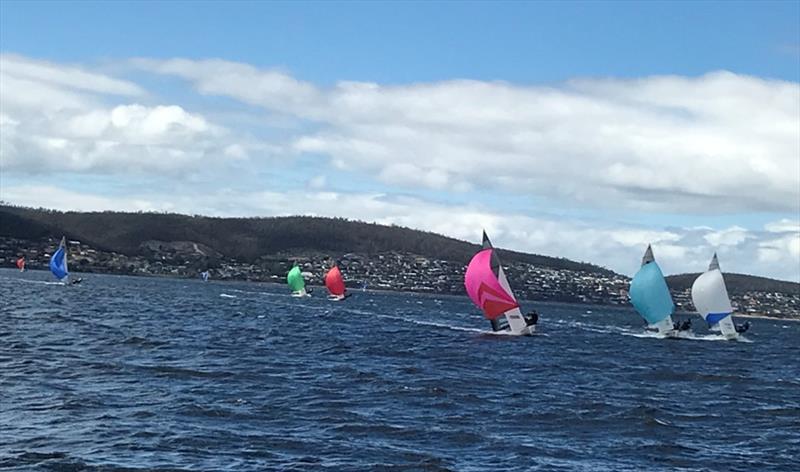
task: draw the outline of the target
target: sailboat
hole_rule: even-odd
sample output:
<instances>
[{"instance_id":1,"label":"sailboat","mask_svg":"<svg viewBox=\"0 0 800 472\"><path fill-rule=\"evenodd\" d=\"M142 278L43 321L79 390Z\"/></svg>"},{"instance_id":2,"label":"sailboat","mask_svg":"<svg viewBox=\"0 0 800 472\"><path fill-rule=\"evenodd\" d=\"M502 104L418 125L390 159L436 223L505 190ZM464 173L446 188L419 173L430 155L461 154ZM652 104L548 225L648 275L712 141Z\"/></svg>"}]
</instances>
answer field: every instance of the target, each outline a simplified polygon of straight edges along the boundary
<instances>
[{"instance_id":1,"label":"sailboat","mask_svg":"<svg viewBox=\"0 0 800 472\"><path fill-rule=\"evenodd\" d=\"M202 272L201 271L200 275L203 281L206 282L209 280L209 274L210 276L209 270L207 270Z\"/></svg>"},{"instance_id":2,"label":"sailboat","mask_svg":"<svg viewBox=\"0 0 800 472\"><path fill-rule=\"evenodd\" d=\"M17 268L21 271L19 272L24 272L26 263L25 256L22 256L17 259L16 264Z\"/></svg>"},{"instance_id":3,"label":"sailboat","mask_svg":"<svg viewBox=\"0 0 800 472\"><path fill-rule=\"evenodd\" d=\"M330 294L329 293L328 299L332 301L340 301L346 298L346 289L341 272L337 265L334 265L327 273L325 276L325 284Z\"/></svg>"},{"instance_id":4,"label":"sailboat","mask_svg":"<svg viewBox=\"0 0 800 472\"><path fill-rule=\"evenodd\" d=\"M694 281L691 291L692 302L699 313L710 326L717 324L723 336L730 340L738 338L738 333L732 318L733 309L729 297L723 276L720 270L716 253L715 252L707 270Z\"/></svg>"},{"instance_id":5,"label":"sailboat","mask_svg":"<svg viewBox=\"0 0 800 472\"><path fill-rule=\"evenodd\" d=\"M69 274L67 260L67 249L65 237L62 237L62 239L57 250L51 257L49 264L50 270L56 278L65 284L69 283Z\"/></svg>"},{"instance_id":6,"label":"sailboat","mask_svg":"<svg viewBox=\"0 0 800 472\"><path fill-rule=\"evenodd\" d=\"M287 283L292 292L292 297L302 297L309 296L305 288L305 282L304 278L300 269L297 265L294 265L287 275Z\"/></svg>"},{"instance_id":7,"label":"sailboat","mask_svg":"<svg viewBox=\"0 0 800 472\"><path fill-rule=\"evenodd\" d=\"M493 330L518 335L529 335L533 334L538 317L535 313L527 320L522 314L518 303L511 290L507 279L499 259L488 237L484 230L482 249L472 257L465 274L465 288L472 302L483 311L485 317L490 320Z\"/></svg>"},{"instance_id":8,"label":"sailboat","mask_svg":"<svg viewBox=\"0 0 800 472\"><path fill-rule=\"evenodd\" d=\"M654 258L651 246L649 244L642 260L642 265L631 282L629 293L632 304L638 313L645 319L652 329L657 330L659 334L670 336L676 336L678 331L674 329L672 317L675 306L662 272Z\"/></svg>"}]
</instances>

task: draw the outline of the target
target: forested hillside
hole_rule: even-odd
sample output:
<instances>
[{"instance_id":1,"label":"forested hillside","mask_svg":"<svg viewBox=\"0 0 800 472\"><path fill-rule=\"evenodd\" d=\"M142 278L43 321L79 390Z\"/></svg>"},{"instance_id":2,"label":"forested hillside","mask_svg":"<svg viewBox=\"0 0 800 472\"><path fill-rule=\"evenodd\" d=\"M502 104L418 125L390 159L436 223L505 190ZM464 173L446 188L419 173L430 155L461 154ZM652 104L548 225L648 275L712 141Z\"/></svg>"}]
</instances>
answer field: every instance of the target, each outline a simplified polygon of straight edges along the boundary
<instances>
[{"instance_id":1,"label":"forested hillside","mask_svg":"<svg viewBox=\"0 0 800 472\"><path fill-rule=\"evenodd\" d=\"M128 255L144 255L146 249L141 245L147 241L190 241L208 246L224 256L243 261L254 261L262 255L307 250L330 252L334 254L355 253L371 254L390 251L399 251L444 260L466 263L478 248L478 245L432 233L395 226L388 226L342 219L300 216L264 218L221 218L154 213L92 212L64 212L16 207L4 205L0 207L0 235L26 239L40 238L46 236L59 237L63 234L72 239L83 241L101 250L117 252ZM595 265L557 258L511 251L500 250L501 257L508 262L523 262L554 269L566 269L601 274L614 274L609 270ZM476 240L479 236L480 228L476 228Z\"/></svg>"}]
</instances>

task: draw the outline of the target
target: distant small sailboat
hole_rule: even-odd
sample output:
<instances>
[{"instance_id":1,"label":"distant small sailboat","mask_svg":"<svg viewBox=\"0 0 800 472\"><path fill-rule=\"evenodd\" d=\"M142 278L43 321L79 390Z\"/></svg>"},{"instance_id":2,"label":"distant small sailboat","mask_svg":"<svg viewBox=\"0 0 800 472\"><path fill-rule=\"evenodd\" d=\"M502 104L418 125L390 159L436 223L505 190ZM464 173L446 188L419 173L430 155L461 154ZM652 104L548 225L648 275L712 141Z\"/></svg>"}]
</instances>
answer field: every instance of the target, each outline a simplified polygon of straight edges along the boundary
<instances>
[{"instance_id":1,"label":"distant small sailboat","mask_svg":"<svg viewBox=\"0 0 800 472\"><path fill-rule=\"evenodd\" d=\"M49 264L50 271L57 279L66 284L69 283L69 275L67 259L68 258L68 254L65 237L62 237L62 239L57 250L51 257Z\"/></svg>"},{"instance_id":2,"label":"distant small sailboat","mask_svg":"<svg viewBox=\"0 0 800 472\"><path fill-rule=\"evenodd\" d=\"M732 316L733 309L729 297L722 273L720 269L716 253L715 252L706 272L697 277L692 286L691 295L693 304L698 312L710 326L718 325L722 335L729 339L737 339L739 334L733 321Z\"/></svg>"},{"instance_id":3,"label":"distant small sailboat","mask_svg":"<svg viewBox=\"0 0 800 472\"><path fill-rule=\"evenodd\" d=\"M465 287L470 298L483 312L485 317L490 320L494 331L504 331L518 335L529 335L534 333L538 315L534 312L527 318L523 317L518 303L511 290L507 279L499 259L488 237L484 230L483 235L483 247L470 261L465 274Z\"/></svg>"},{"instance_id":4,"label":"distant small sailboat","mask_svg":"<svg viewBox=\"0 0 800 472\"><path fill-rule=\"evenodd\" d=\"M17 268L21 271L19 272L24 272L26 263L25 256L23 256L17 259L16 264Z\"/></svg>"},{"instance_id":5,"label":"distant small sailboat","mask_svg":"<svg viewBox=\"0 0 800 472\"><path fill-rule=\"evenodd\" d=\"M299 267L296 264L287 274L287 283L292 292L292 297L302 297L309 296L305 288L305 281L301 271Z\"/></svg>"},{"instance_id":6,"label":"distant small sailboat","mask_svg":"<svg viewBox=\"0 0 800 472\"><path fill-rule=\"evenodd\" d=\"M207 270L202 272L201 271L200 275L203 281L206 282L209 280L209 274L210 276L209 270Z\"/></svg>"},{"instance_id":7,"label":"distant small sailboat","mask_svg":"<svg viewBox=\"0 0 800 472\"><path fill-rule=\"evenodd\" d=\"M341 272L337 265L334 265L327 273L325 276L325 285L330 293L328 299L332 301L339 301L346 298L346 289Z\"/></svg>"},{"instance_id":8,"label":"distant small sailboat","mask_svg":"<svg viewBox=\"0 0 800 472\"><path fill-rule=\"evenodd\" d=\"M635 309L646 321L649 325L663 335L672 336L677 335L672 318L675 306L662 272L654 258L651 246L649 244L642 260L642 265L631 282L629 293L631 301Z\"/></svg>"}]
</instances>

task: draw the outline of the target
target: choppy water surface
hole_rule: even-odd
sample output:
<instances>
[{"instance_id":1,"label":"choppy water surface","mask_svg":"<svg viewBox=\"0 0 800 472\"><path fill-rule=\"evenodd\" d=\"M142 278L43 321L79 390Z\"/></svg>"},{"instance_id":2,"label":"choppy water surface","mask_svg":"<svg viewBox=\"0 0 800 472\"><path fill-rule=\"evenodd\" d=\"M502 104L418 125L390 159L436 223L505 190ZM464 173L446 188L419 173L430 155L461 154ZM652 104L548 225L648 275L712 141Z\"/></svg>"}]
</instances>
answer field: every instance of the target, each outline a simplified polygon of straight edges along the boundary
<instances>
[{"instance_id":1,"label":"choppy water surface","mask_svg":"<svg viewBox=\"0 0 800 472\"><path fill-rule=\"evenodd\" d=\"M361 292L338 304L320 297L293 299L282 286L250 283L225 283L88 275L82 285L69 287L47 284L49 273L0 271L0 468L15 470L428 470L698 470L797 470L800 447L800 323L755 319L746 343L725 342L699 328L696 340L664 340L634 336L642 332L640 320L631 310L572 305L526 304L541 311L541 335L530 338L488 335L486 324L466 298Z\"/></svg>"}]
</instances>

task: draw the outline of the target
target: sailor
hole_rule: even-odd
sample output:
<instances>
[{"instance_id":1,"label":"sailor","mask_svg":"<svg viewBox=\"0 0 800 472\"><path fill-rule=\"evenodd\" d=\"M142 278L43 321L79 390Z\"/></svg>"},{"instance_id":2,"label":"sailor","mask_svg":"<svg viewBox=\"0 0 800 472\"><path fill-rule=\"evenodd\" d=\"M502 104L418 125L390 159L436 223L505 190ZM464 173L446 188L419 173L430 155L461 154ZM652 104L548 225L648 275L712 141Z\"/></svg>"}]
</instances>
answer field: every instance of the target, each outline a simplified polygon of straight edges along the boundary
<instances>
[{"instance_id":1,"label":"sailor","mask_svg":"<svg viewBox=\"0 0 800 472\"><path fill-rule=\"evenodd\" d=\"M532 312L527 313L524 317L526 324L526 326L530 326L535 325L538 323L538 317L539 317L538 313L534 310L530 311Z\"/></svg>"},{"instance_id":2,"label":"sailor","mask_svg":"<svg viewBox=\"0 0 800 472\"><path fill-rule=\"evenodd\" d=\"M747 331L749 329L750 325L749 321L745 321L745 323L741 325L736 326L735 329L737 333L743 333Z\"/></svg>"},{"instance_id":3,"label":"sailor","mask_svg":"<svg viewBox=\"0 0 800 472\"><path fill-rule=\"evenodd\" d=\"M680 330L683 331L691 329L691 319L686 319L681 325Z\"/></svg>"},{"instance_id":4,"label":"sailor","mask_svg":"<svg viewBox=\"0 0 800 472\"><path fill-rule=\"evenodd\" d=\"M673 322L673 328L675 331L679 331L681 327L681 325L680 320Z\"/></svg>"}]
</instances>

